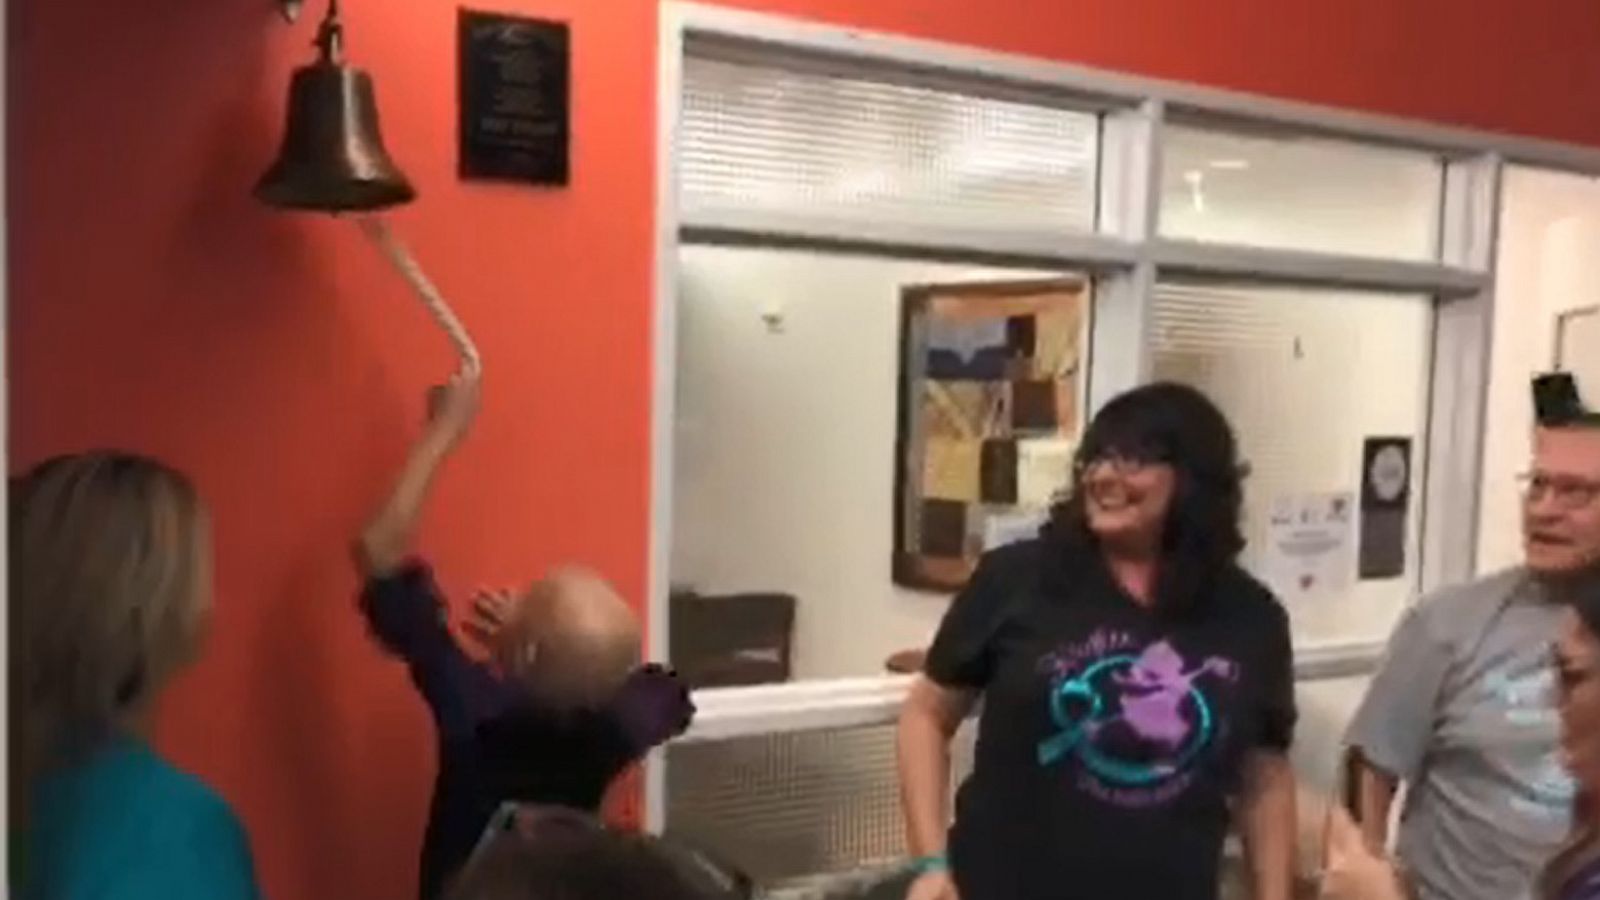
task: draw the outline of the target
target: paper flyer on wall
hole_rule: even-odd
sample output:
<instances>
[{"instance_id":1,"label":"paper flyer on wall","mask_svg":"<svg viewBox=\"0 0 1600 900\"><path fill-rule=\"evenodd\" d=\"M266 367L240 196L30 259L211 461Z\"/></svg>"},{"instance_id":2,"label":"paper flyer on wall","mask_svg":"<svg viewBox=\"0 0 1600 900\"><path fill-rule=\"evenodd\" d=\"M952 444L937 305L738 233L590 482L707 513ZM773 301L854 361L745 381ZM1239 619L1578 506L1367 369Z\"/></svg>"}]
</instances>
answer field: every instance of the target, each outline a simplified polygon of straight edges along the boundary
<instances>
[{"instance_id":1,"label":"paper flyer on wall","mask_svg":"<svg viewBox=\"0 0 1600 900\"><path fill-rule=\"evenodd\" d=\"M1271 511L1266 545L1262 559L1261 576L1284 601L1339 595L1352 585L1354 573L1354 496L1349 491L1284 495L1276 498Z\"/></svg>"}]
</instances>

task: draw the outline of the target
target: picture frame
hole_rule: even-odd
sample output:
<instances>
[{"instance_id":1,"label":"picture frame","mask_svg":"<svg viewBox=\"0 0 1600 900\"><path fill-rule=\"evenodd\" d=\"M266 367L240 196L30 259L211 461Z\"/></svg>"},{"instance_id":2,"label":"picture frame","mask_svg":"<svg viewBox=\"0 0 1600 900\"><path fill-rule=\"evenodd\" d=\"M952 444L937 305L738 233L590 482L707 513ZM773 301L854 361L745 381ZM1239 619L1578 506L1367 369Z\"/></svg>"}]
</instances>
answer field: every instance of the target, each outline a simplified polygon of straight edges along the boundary
<instances>
[{"instance_id":1,"label":"picture frame","mask_svg":"<svg viewBox=\"0 0 1600 900\"><path fill-rule=\"evenodd\" d=\"M1090 305L1088 282L1077 277L906 286L902 289L895 466L893 580L902 587L938 592L955 592L967 582L983 552L1036 533L1069 481L1081 427Z\"/></svg>"}]
</instances>

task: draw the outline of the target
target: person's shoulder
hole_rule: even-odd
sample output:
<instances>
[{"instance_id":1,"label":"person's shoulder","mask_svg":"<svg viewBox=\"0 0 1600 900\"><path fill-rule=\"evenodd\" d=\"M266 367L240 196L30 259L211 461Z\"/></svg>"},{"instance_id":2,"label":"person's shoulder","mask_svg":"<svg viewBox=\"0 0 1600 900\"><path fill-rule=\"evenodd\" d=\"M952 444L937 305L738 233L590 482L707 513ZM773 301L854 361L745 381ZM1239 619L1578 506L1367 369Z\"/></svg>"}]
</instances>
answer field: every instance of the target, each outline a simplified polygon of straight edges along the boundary
<instances>
[{"instance_id":1,"label":"person's shoulder","mask_svg":"<svg viewBox=\"0 0 1600 900\"><path fill-rule=\"evenodd\" d=\"M1063 581L1070 582L1081 573L1080 551L1061 540L1047 535L1042 535L999 546L984 553L966 589L969 593L992 594L998 597L1012 598L1029 585L1052 584Z\"/></svg>"},{"instance_id":2,"label":"person's shoulder","mask_svg":"<svg viewBox=\"0 0 1600 900\"><path fill-rule=\"evenodd\" d=\"M237 889L219 890L213 896L230 899L253 896L253 870L247 836L241 822L221 795L196 776L179 769L141 743L124 740L53 776L39 798L43 801L32 842L40 887L56 896L92 895L101 885L115 883L127 889L126 897L155 896L156 889L192 883L197 887L236 885Z\"/></svg>"},{"instance_id":3,"label":"person's shoulder","mask_svg":"<svg viewBox=\"0 0 1600 900\"><path fill-rule=\"evenodd\" d=\"M1037 571L1039 565L1049 551L1044 538L1034 537L1006 544L985 552L979 561L979 570L989 574L1000 576L1030 573Z\"/></svg>"},{"instance_id":4,"label":"person's shoulder","mask_svg":"<svg viewBox=\"0 0 1600 900\"><path fill-rule=\"evenodd\" d=\"M1240 565L1231 565L1222 574L1218 584L1220 597L1238 614L1259 618L1275 623L1288 621L1288 612L1273 590L1264 582Z\"/></svg>"},{"instance_id":5,"label":"person's shoulder","mask_svg":"<svg viewBox=\"0 0 1600 900\"><path fill-rule=\"evenodd\" d=\"M210 790L198 778L175 767L140 740L117 739L86 755L74 763L55 771L44 780L41 793L50 805L71 808L86 802L108 800L107 808L137 808L158 807L171 804L184 809L191 803L202 803Z\"/></svg>"},{"instance_id":6,"label":"person's shoulder","mask_svg":"<svg viewBox=\"0 0 1600 900\"><path fill-rule=\"evenodd\" d=\"M1418 621L1431 627L1450 632L1462 627L1470 627L1484 618L1493 615L1520 592L1531 584L1530 576L1524 568L1510 568L1466 581L1444 586L1425 594L1409 611Z\"/></svg>"},{"instance_id":7,"label":"person's shoulder","mask_svg":"<svg viewBox=\"0 0 1600 900\"><path fill-rule=\"evenodd\" d=\"M161 766L158 770L157 781L160 795L165 802L197 818L237 820L232 809L217 790L197 776L158 758Z\"/></svg>"},{"instance_id":8,"label":"person's shoulder","mask_svg":"<svg viewBox=\"0 0 1600 900\"><path fill-rule=\"evenodd\" d=\"M1452 608L1458 609L1463 605L1497 605L1504 602L1532 582L1527 569L1514 567L1483 575L1473 579L1444 586L1425 595L1419 605L1423 607Z\"/></svg>"},{"instance_id":9,"label":"person's shoulder","mask_svg":"<svg viewBox=\"0 0 1600 900\"><path fill-rule=\"evenodd\" d=\"M159 837L161 832L206 835L221 837L242 833L242 826L232 808L216 790L196 775L179 768L154 752L143 748L131 755L129 798L131 807L140 810L139 816L152 837Z\"/></svg>"},{"instance_id":10,"label":"person's shoulder","mask_svg":"<svg viewBox=\"0 0 1600 900\"><path fill-rule=\"evenodd\" d=\"M251 898L256 896L252 855L246 830L237 813L221 794L198 777L159 759L160 770L153 770L147 820L151 824L145 839L150 854L140 873L155 885L178 887L195 893L177 895L182 897Z\"/></svg>"}]
</instances>

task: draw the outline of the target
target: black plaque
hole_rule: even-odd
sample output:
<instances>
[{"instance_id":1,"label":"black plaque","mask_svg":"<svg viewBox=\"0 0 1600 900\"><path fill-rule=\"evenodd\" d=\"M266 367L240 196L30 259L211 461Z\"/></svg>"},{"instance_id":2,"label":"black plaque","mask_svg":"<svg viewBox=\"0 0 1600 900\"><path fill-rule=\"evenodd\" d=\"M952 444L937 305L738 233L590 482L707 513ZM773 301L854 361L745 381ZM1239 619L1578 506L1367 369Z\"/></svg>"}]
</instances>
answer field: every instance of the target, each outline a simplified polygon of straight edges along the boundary
<instances>
[{"instance_id":1,"label":"black plaque","mask_svg":"<svg viewBox=\"0 0 1600 900\"><path fill-rule=\"evenodd\" d=\"M1412 491L1412 441L1406 437L1371 437L1364 442L1358 570L1362 580L1382 580L1403 576L1406 566L1407 519Z\"/></svg>"},{"instance_id":2,"label":"black plaque","mask_svg":"<svg viewBox=\"0 0 1600 900\"><path fill-rule=\"evenodd\" d=\"M459 86L460 98L459 170L462 178L513 181L544 185L565 185L569 178L570 106L570 37L567 23L464 10L459 12Z\"/></svg>"}]
</instances>

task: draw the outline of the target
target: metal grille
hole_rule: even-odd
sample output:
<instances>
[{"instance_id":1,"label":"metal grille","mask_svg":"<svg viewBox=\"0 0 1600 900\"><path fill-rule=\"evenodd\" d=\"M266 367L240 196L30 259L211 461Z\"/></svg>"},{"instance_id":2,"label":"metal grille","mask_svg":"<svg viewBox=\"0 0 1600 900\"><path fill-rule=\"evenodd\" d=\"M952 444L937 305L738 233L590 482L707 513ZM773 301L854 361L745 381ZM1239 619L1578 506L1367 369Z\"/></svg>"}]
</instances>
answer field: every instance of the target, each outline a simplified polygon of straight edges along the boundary
<instances>
[{"instance_id":1,"label":"metal grille","mask_svg":"<svg viewBox=\"0 0 1600 900\"><path fill-rule=\"evenodd\" d=\"M689 56L684 69L679 152L683 212L688 219L719 212L798 214L838 222L1005 230L1087 231L1094 225L1099 119L1090 113L923 86Z\"/></svg>"},{"instance_id":2,"label":"metal grille","mask_svg":"<svg viewBox=\"0 0 1600 900\"><path fill-rule=\"evenodd\" d=\"M906 848L895 765L895 725L884 725L775 734L669 746L667 753L667 833L741 868L763 886L774 887L829 876L882 869L904 859ZM971 770L973 729L969 724L952 744L953 781L957 783Z\"/></svg>"}]
</instances>

